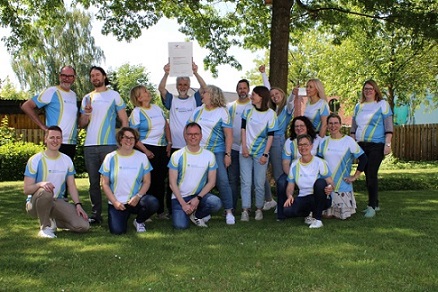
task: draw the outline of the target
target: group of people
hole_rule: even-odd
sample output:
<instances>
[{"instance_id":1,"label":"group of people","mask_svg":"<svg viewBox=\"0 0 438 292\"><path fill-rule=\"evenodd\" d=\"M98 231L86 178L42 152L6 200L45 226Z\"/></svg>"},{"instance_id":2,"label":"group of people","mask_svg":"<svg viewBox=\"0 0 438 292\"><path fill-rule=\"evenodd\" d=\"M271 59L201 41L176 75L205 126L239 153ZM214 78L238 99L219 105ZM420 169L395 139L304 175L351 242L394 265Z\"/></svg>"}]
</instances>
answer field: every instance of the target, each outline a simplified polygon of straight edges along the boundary
<instances>
[{"instance_id":1,"label":"group of people","mask_svg":"<svg viewBox=\"0 0 438 292\"><path fill-rule=\"evenodd\" d=\"M79 232L86 232L92 224L100 224L102 220L102 189L108 200L108 226L112 234L126 234L130 215L136 214L133 224L137 232L146 232L145 222L154 214L163 219L171 219L175 229L186 229L192 223L199 227L206 227L211 214L223 208L226 225L235 225L238 199L241 198L241 221L249 221L252 208L252 194L256 195L254 220L263 220L263 211L276 208L278 221L293 217L303 217L310 228L321 228L323 216L345 219L357 212L352 183L365 171L369 199L365 217L372 218L379 209L377 172L384 155L390 153L393 127L391 110L374 81L366 81L362 89L362 99L355 107L350 137L340 133L342 122L337 114L330 113L323 85L318 79L308 80L306 88L307 102L303 111L297 86L288 97L279 87L271 87L263 65L259 68L265 85L254 87L251 94L249 81L245 79L238 81L236 89L238 100L227 104L222 89L206 83L199 74L197 65L192 63L193 73L201 87L193 96L189 95L190 81L189 77L178 77L176 81L177 95L173 95L165 89L171 65L164 65L164 75L158 87L162 103L169 111L169 121L161 108L153 102L152 93L142 84L131 89L130 100L135 107L128 118L123 100L117 92L108 88L109 81L104 69L94 66L90 69L90 80L95 89L83 98L79 110L76 103L76 94L70 89L76 76L73 66L64 66L59 73L60 84L49 88L24 103L21 109L45 131L46 150L33 156L25 168L24 191L28 196L26 207L29 214L40 219L39 236L54 238L57 227ZM89 217L83 210L75 183L73 161L78 126L87 130L84 148L85 163L88 174L91 211ZM267 175L269 163L276 183L278 203L274 201ZM46 124L42 123L35 112L36 107L46 110ZM355 173L350 175L354 158L359 160ZM116 118L120 121L121 129L116 133ZM67 192L72 196L73 204L68 203ZM297 187L299 196L292 195ZM216 186L218 195L211 192Z\"/></svg>"}]
</instances>

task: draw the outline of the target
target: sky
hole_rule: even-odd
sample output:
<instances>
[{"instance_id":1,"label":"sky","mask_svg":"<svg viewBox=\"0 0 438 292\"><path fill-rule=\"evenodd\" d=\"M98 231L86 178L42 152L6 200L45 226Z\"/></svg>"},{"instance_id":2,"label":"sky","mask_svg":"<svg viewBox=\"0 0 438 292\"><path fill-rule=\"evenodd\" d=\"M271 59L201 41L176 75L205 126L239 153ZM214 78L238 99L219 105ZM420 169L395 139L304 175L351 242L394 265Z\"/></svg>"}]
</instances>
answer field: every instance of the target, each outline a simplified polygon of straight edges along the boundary
<instances>
[{"instance_id":1,"label":"sky","mask_svg":"<svg viewBox=\"0 0 438 292\"><path fill-rule=\"evenodd\" d=\"M106 70L110 68L114 69L126 63L133 65L143 65L149 73L150 81L157 86L164 74L163 68L168 59L168 42L183 42L188 38L177 30L179 26L175 20L161 19L155 26L147 30L143 29L141 37L128 43L124 41L118 42L115 37L111 35L105 36L100 33L102 24L95 21L93 25L92 35L95 39L96 45L103 49L106 59L104 63L100 64ZM206 83L216 85L225 91L234 92L238 80L245 78L245 73L255 67L254 59L263 58L263 51L253 53L249 51L237 48L232 51L242 65L242 70L239 71L227 65L218 66L218 78L214 79L210 72L204 71L203 58L208 54L208 50L201 48L195 40L193 43L193 55L194 61L199 67L199 73ZM0 79L3 80L9 75L10 79L15 83L17 88L19 88L18 82L10 65L10 56L6 50L2 42L0 42ZM192 77L192 87L199 87L195 77ZM4 36L8 31L4 29L0 29L0 37ZM169 78L167 83L175 83L175 78Z\"/></svg>"}]
</instances>

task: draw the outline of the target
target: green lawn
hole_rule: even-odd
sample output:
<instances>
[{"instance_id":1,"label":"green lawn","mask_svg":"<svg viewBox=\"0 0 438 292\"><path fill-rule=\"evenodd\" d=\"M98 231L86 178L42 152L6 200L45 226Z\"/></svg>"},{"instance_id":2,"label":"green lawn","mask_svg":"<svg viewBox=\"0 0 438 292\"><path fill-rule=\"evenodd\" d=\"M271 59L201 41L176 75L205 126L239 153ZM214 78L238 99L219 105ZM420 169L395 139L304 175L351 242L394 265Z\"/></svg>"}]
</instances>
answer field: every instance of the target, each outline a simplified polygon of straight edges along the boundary
<instances>
[{"instance_id":1,"label":"green lawn","mask_svg":"<svg viewBox=\"0 0 438 292\"><path fill-rule=\"evenodd\" d=\"M235 226L227 226L221 215L214 216L206 230L193 226L187 231L173 231L170 221L155 220L148 225L148 233L137 235L130 224L127 236L114 236L109 234L107 226L95 227L87 234L79 235L64 231L58 231L58 239L43 239L37 237L38 221L25 215L22 182L2 182L0 186L2 207L0 211L0 290L9 291L279 291L438 291L438 215L438 190L428 191L390 191L381 193L381 211L372 219L364 219L361 213L346 221L334 220L324 220L324 228L312 231L299 218L277 223L272 212L265 212L265 219L260 222L252 221L243 223L238 220ZM86 190L89 182L85 179L77 179L85 209L90 208ZM356 196L360 210L366 206L366 196L359 192Z\"/></svg>"}]
</instances>

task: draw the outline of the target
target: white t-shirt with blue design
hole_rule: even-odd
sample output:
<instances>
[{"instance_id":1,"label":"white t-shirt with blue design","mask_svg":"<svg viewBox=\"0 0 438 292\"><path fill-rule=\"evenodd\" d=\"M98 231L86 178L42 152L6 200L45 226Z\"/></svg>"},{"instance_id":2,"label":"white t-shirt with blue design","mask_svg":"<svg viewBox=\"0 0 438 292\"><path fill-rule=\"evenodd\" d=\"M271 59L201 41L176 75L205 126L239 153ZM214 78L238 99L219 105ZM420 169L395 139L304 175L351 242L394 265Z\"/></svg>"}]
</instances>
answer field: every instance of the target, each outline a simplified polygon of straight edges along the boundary
<instances>
[{"instance_id":1,"label":"white t-shirt with blue design","mask_svg":"<svg viewBox=\"0 0 438 292\"><path fill-rule=\"evenodd\" d=\"M28 161L26 166L24 175L28 177L34 178L36 183L43 182L51 182L54 186L54 190L53 198L63 198L66 191L66 181L68 176L72 176L76 173L74 168L73 163L70 157L60 152L57 158L53 159L47 156L44 151L43 151L32 156Z\"/></svg>"},{"instance_id":2,"label":"white t-shirt with blue design","mask_svg":"<svg viewBox=\"0 0 438 292\"><path fill-rule=\"evenodd\" d=\"M105 159L100 168L99 172L104 176L109 178L111 190L118 201L125 204L134 196L138 193L143 183L143 177L153 169L146 155L136 150L134 150L132 154L127 156L122 155L116 150L106 155ZM108 204L112 204L109 200Z\"/></svg>"},{"instance_id":3,"label":"white t-shirt with blue design","mask_svg":"<svg viewBox=\"0 0 438 292\"><path fill-rule=\"evenodd\" d=\"M177 183L181 196L185 197L198 194L206 184L208 180L208 172L217 169L217 166L214 154L210 151L201 147L198 152L190 152L187 147L185 147L173 153L168 164L169 169L175 170L178 172ZM172 194L172 199L176 198L174 194Z\"/></svg>"},{"instance_id":4,"label":"white t-shirt with blue design","mask_svg":"<svg viewBox=\"0 0 438 292\"><path fill-rule=\"evenodd\" d=\"M62 87L54 86L48 88L38 95L34 96L32 99L38 108L42 108L44 107L46 115L46 123L47 127L55 125L58 126L62 129L62 144L77 144L77 114L78 110L76 93L72 90L68 91L63 90Z\"/></svg>"},{"instance_id":5,"label":"white t-shirt with blue design","mask_svg":"<svg viewBox=\"0 0 438 292\"><path fill-rule=\"evenodd\" d=\"M211 110L208 109L203 105L197 108L196 108L188 122L196 122L201 126L202 130L202 138L200 142L200 146L205 148L215 153L221 152L225 152L226 148L225 141L225 137L223 128L232 128L231 119L229 113L225 107L218 107Z\"/></svg>"},{"instance_id":6,"label":"white t-shirt with blue design","mask_svg":"<svg viewBox=\"0 0 438 292\"><path fill-rule=\"evenodd\" d=\"M165 133L165 129L166 119L163 111L158 105L152 104L149 108L139 107L135 107L132 112L129 118L129 123L130 127L138 130L140 137L140 141L144 144L159 146L166 146L167 142Z\"/></svg>"},{"instance_id":7,"label":"white t-shirt with blue design","mask_svg":"<svg viewBox=\"0 0 438 292\"><path fill-rule=\"evenodd\" d=\"M89 123L86 129L87 132L84 146L105 145L117 145L115 131L118 112L126 107L124 102L119 93L108 88L106 91L100 92L93 91L85 96L82 101L81 108L81 113L85 113L85 108L87 101L91 101L92 110Z\"/></svg>"},{"instance_id":8,"label":"white t-shirt with blue design","mask_svg":"<svg viewBox=\"0 0 438 292\"><path fill-rule=\"evenodd\" d=\"M330 169L335 186L334 187L335 191L340 192L352 192L353 188L352 184L346 183L343 178L349 177L351 174L352 165L355 159L362 155L364 152L353 138L344 135L341 139L334 139L328 136L321 144L318 151L318 156L322 157L327 163Z\"/></svg>"},{"instance_id":9,"label":"white t-shirt with blue design","mask_svg":"<svg viewBox=\"0 0 438 292\"><path fill-rule=\"evenodd\" d=\"M356 135L356 141L365 142L381 143L385 143L385 133L384 120L388 117L393 115L392 111L388 102L384 100L377 102L365 102L356 104L353 115L353 119L355 120L357 127L355 135Z\"/></svg>"},{"instance_id":10,"label":"white t-shirt with blue design","mask_svg":"<svg viewBox=\"0 0 438 292\"><path fill-rule=\"evenodd\" d=\"M314 184L318 178L322 178L324 179L332 175L328 167L327 162L320 158L315 156L313 156L312 160L308 163L303 163L298 159L294 160L291 165L287 179L288 181L297 185L299 189L299 197L302 197L310 195L314 193Z\"/></svg>"}]
</instances>

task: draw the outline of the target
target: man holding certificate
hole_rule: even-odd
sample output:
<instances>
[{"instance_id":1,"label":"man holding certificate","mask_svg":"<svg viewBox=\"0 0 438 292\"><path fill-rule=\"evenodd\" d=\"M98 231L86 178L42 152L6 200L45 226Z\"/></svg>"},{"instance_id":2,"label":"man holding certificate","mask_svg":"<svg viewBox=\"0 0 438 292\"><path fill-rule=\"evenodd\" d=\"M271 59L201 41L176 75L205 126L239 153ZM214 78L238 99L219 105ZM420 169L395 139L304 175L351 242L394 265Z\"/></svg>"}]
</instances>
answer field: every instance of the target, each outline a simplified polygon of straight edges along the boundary
<instances>
[{"instance_id":1,"label":"man holding certificate","mask_svg":"<svg viewBox=\"0 0 438 292\"><path fill-rule=\"evenodd\" d=\"M168 143L171 143L173 152L186 146L183 134L184 128L192 114L194 109L202 104L200 91L205 90L206 86L205 82L198 73L198 67L193 61L192 66L193 73L197 79L200 85L200 89L193 96L189 96L188 92L190 88L190 77L177 77L176 81L176 85L178 93L177 97L168 92L166 88L166 84L170 71L170 65L169 63L164 66L164 71L165 73L158 87L162 100L163 105L170 111L169 118L169 122L172 140Z\"/></svg>"}]
</instances>

